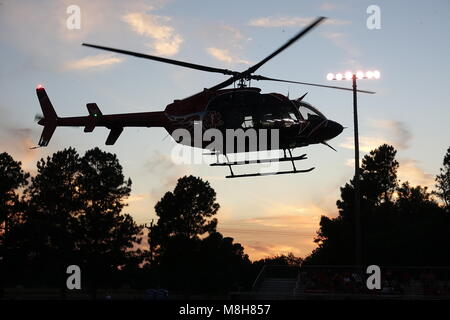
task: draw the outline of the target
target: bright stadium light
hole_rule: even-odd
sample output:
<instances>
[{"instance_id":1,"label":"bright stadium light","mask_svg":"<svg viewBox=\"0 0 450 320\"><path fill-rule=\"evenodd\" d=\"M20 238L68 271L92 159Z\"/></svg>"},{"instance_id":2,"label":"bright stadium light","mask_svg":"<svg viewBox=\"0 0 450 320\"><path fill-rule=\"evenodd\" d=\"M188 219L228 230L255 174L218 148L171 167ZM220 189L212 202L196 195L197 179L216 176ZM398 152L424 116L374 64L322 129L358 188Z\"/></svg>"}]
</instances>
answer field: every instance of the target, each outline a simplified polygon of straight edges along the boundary
<instances>
[{"instance_id":1,"label":"bright stadium light","mask_svg":"<svg viewBox=\"0 0 450 320\"><path fill-rule=\"evenodd\" d=\"M361 267L362 263L362 253L361 230L361 225L360 210L361 205L360 203L361 199L360 194L360 179L359 156L359 140L358 127L357 104L357 80L366 79L380 79L380 72L377 70L364 72L359 70L355 73L348 71L343 74L339 73L335 74L331 73L327 73L327 80L352 80L353 102L354 124L354 133L355 155L355 176L354 174L355 188L354 208L355 216L355 239L356 244L355 249L355 262L356 266ZM369 92L365 91L365 93L375 93L373 92Z\"/></svg>"},{"instance_id":2,"label":"bright stadium light","mask_svg":"<svg viewBox=\"0 0 450 320\"><path fill-rule=\"evenodd\" d=\"M348 70L345 74L345 79L347 80L351 80L353 75L353 73L349 71Z\"/></svg>"},{"instance_id":3,"label":"bright stadium light","mask_svg":"<svg viewBox=\"0 0 450 320\"><path fill-rule=\"evenodd\" d=\"M365 72L359 70L355 73L351 72L352 71L347 71L344 73L329 73L326 75L326 79L329 80L352 80L353 77L356 77L358 79L380 79L380 71L376 70L369 70Z\"/></svg>"},{"instance_id":4,"label":"bright stadium light","mask_svg":"<svg viewBox=\"0 0 450 320\"><path fill-rule=\"evenodd\" d=\"M374 74L374 78L376 79L380 79L380 72L377 70L376 70L372 73Z\"/></svg>"}]
</instances>

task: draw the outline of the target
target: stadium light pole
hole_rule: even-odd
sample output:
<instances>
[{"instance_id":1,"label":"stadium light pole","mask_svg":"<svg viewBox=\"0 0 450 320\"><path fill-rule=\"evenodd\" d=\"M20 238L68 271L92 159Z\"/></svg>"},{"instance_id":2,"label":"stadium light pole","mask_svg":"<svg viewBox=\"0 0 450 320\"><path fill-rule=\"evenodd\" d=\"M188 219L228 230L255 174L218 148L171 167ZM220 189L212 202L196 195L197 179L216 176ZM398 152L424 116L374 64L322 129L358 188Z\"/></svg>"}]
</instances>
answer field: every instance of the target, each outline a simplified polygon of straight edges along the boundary
<instances>
[{"instance_id":1,"label":"stadium light pole","mask_svg":"<svg viewBox=\"0 0 450 320\"><path fill-rule=\"evenodd\" d=\"M360 201L360 177L359 154L359 138L358 125L357 102L357 80L364 79L380 79L380 72L376 70L374 71L366 71L368 72L358 71L355 73L348 71L344 73L339 73L335 74L331 73L327 73L327 80L335 80L339 81L343 80L352 81L353 101L354 131L355 166L354 181L355 194L354 203L355 225L355 263L358 268L362 265L362 249L361 226Z\"/></svg>"}]
</instances>

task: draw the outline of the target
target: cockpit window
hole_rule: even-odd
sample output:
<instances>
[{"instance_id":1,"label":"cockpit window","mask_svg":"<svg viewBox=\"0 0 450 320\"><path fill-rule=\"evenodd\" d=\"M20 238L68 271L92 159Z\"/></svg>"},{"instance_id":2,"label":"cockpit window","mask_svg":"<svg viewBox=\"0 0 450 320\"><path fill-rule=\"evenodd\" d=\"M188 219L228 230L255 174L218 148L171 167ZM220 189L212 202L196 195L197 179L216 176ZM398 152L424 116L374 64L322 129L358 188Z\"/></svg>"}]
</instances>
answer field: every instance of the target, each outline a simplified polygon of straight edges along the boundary
<instances>
[{"instance_id":1,"label":"cockpit window","mask_svg":"<svg viewBox=\"0 0 450 320\"><path fill-rule=\"evenodd\" d=\"M289 112L289 115L292 120L296 120L297 122L298 119L296 115L292 112Z\"/></svg>"},{"instance_id":2,"label":"cockpit window","mask_svg":"<svg viewBox=\"0 0 450 320\"><path fill-rule=\"evenodd\" d=\"M250 116L246 116L244 117L244 121L241 125L242 128L252 128L254 127L253 118L251 115Z\"/></svg>"},{"instance_id":3,"label":"cockpit window","mask_svg":"<svg viewBox=\"0 0 450 320\"><path fill-rule=\"evenodd\" d=\"M303 118L306 120L311 116L317 116L321 118L326 119L326 117L319 111L311 105L308 104L303 102L299 102L301 103L298 103L299 109L299 111Z\"/></svg>"}]
</instances>

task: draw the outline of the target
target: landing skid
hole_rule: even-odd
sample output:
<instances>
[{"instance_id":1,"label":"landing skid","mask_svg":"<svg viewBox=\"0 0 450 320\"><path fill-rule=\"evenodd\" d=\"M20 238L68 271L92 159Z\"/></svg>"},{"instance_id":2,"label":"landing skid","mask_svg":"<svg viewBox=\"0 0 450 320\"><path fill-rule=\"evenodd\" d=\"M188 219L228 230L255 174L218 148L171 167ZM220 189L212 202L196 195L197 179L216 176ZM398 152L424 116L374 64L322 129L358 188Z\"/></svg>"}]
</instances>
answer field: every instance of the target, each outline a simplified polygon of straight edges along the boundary
<instances>
[{"instance_id":1,"label":"landing skid","mask_svg":"<svg viewBox=\"0 0 450 320\"><path fill-rule=\"evenodd\" d=\"M293 157L290 149L287 149L289 153L289 156L286 155L286 150L284 150L284 157L268 159L260 159L240 161L229 161L228 157L225 153L224 155L227 161L225 162L219 162L217 153L217 162L209 165L212 166L228 166L231 174L225 177L228 178L253 177L260 176L276 175L287 174L304 173L312 171L315 167L307 169L298 170L296 167L294 162L298 160L303 160L307 159L306 154L303 154L299 156ZM285 162L289 160L292 164L293 169L288 171L284 171L261 173L235 174L234 173L232 167L238 165L257 164L262 163L281 162Z\"/></svg>"},{"instance_id":2,"label":"landing skid","mask_svg":"<svg viewBox=\"0 0 450 320\"><path fill-rule=\"evenodd\" d=\"M234 174L226 176L226 178L231 178L250 177L261 176L274 175L289 174L300 173L304 173L312 171L316 167L310 167L312 168L301 170L296 170L284 171L265 173L258 173L242 174L236 175Z\"/></svg>"},{"instance_id":3,"label":"landing skid","mask_svg":"<svg viewBox=\"0 0 450 320\"><path fill-rule=\"evenodd\" d=\"M303 154L303 155L295 157L290 158L288 157L279 158L267 159L261 159L251 160L239 161L220 163L213 163L209 165L213 166L220 166L237 165L254 164L259 163L263 163L280 162L291 161L302 160L307 159L306 154Z\"/></svg>"}]
</instances>

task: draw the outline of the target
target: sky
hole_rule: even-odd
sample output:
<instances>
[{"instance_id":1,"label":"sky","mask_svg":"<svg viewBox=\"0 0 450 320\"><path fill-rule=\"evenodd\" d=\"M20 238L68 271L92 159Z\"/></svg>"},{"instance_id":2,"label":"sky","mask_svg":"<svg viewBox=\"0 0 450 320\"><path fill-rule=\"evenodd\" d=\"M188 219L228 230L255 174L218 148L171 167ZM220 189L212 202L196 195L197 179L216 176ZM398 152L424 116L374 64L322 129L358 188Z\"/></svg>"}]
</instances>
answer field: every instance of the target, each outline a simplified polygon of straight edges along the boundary
<instances>
[{"instance_id":1,"label":"sky","mask_svg":"<svg viewBox=\"0 0 450 320\"><path fill-rule=\"evenodd\" d=\"M258 70L258 74L272 77L350 87L349 83L327 82L326 73L380 69L381 80L359 80L359 88L376 91L375 95L358 94L361 156L383 143L392 144L398 151L399 179L432 188L450 140L450 92L449 88L450 56L450 2L434 0L428 2L392 0L388 1L212 1L208 0L102 1L48 1L0 0L0 152L6 151L22 162L25 169L34 174L38 160L66 147L75 147L81 154L96 146L117 154L126 174L134 182L126 210L140 224L156 218L154 206L164 193L173 189L179 177L191 174L208 180L217 193L217 200L220 204L218 230L243 245L251 260L291 252L303 258L315 248L314 238L322 215L337 216L336 202L340 193L339 188L353 176L353 121L351 92L268 82L253 83L266 93L277 92L296 98L308 92L305 100L317 107L328 117L347 127L342 134L329 142L338 152L321 145L314 145L294 152L308 154L308 160L299 162L297 166L316 167L311 173L254 178L226 179L227 168L210 167L205 164L180 165L173 163L171 156L175 143L162 128L126 128L114 146L104 146L108 130L99 127L86 135L81 128L58 128L48 147L31 150L38 142L41 129L33 119L40 109L35 90L36 84L43 84L59 116L87 115L86 103L96 102L104 114L162 110L175 99L181 99L227 79L223 76L101 51L81 46L82 41L235 70L244 70L271 53L316 17L327 16L328 20ZM366 11L371 4L380 8L380 29L369 29L366 22L372 13ZM81 15L79 29L68 29L67 20L73 11L67 12L70 5L79 6Z\"/></svg>"}]
</instances>

